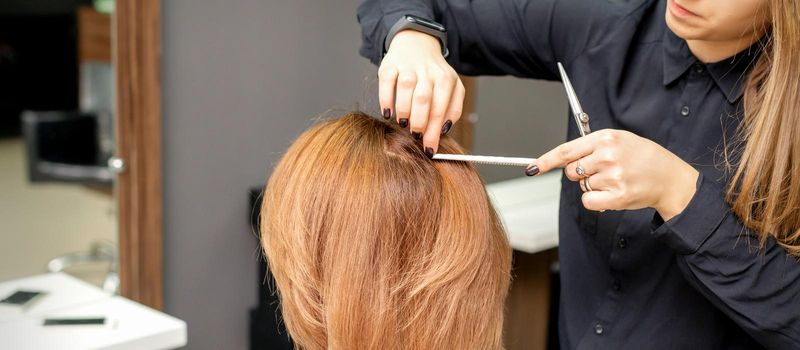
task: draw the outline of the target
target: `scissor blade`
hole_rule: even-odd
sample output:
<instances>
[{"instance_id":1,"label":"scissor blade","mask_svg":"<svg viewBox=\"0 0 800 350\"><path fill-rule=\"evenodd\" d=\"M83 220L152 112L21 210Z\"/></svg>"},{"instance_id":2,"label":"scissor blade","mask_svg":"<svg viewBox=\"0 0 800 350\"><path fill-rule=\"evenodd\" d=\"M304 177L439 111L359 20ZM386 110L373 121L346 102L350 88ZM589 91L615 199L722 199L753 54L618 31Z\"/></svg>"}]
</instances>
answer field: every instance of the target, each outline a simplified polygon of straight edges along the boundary
<instances>
[{"instance_id":1,"label":"scissor blade","mask_svg":"<svg viewBox=\"0 0 800 350\"><path fill-rule=\"evenodd\" d=\"M472 155L452 154L447 154L437 153L431 158L435 160L460 161L484 164L518 166L526 166L532 163L537 159L533 158L507 157Z\"/></svg>"},{"instance_id":2,"label":"scissor blade","mask_svg":"<svg viewBox=\"0 0 800 350\"><path fill-rule=\"evenodd\" d=\"M580 119L588 117L586 116L581 106L574 89L561 63L557 61L557 64L562 80L573 114L574 119L576 123L581 136L585 136L589 132L588 119L585 123Z\"/></svg>"},{"instance_id":3,"label":"scissor blade","mask_svg":"<svg viewBox=\"0 0 800 350\"><path fill-rule=\"evenodd\" d=\"M575 114L583 113L583 110L578 99L574 89L571 83L567 74L564 69L563 65L559 61L557 64L562 80L564 86L566 91L570 106L572 110Z\"/></svg>"}]
</instances>

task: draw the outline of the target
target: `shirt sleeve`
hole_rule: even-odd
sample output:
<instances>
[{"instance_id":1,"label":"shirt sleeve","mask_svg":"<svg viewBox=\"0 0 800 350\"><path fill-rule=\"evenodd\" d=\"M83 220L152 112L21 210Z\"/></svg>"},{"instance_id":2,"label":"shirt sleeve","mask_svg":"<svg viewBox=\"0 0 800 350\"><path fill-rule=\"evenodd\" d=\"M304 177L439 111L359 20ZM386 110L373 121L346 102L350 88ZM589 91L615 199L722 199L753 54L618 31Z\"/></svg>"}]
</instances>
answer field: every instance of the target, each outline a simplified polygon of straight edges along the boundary
<instances>
[{"instance_id":1,"label":"shirt sleeve","mask_svg":"<svg viewBox=\"0 0 800 350\"><path fill-rule=\"evenodd\" d=\"M648 0L624 2L573 0L511 0L507 1L487 0L367 0L359 6L357 16L362 29L362 43L360 54L378 65L383 57L383 44L389 30L402 16L409 14L431 19L443 24L447 30L448 47L450 54L447 60L460 74L475 75L513 75L518 77L554 80L558 79L556 61L568 61L593 43L612 38L612 32L619 20Z\"/></svg>"},{"instance_id":2,"label":"shirt sleeve","mask_svg":"<svg viewBox=\"0 0 800 350\"><path fill-rule=\"evenodd\" d=\"M725 191L722 185L701 175L698 180L696 193L684 211L666 222L656 213L653 222L653 234L676 251L678 264L687 281L752 337L766 347L777 349L800 349L800 262L770 238L764 248L760 248L757 235L741 223L725 200Z\"/></svg>"}]
</instances>

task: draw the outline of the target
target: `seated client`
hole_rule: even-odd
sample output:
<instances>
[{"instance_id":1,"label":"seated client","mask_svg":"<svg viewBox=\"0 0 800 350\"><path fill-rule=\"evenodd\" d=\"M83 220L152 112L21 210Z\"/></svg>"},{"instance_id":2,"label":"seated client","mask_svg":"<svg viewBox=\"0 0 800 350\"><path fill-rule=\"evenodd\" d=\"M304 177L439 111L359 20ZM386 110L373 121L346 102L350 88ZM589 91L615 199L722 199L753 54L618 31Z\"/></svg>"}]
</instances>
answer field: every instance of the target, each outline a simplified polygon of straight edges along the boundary
<instances>
[{"instance_id":1,"label":"seated client","mask_svg":"<svg viewBox=\"0 0 800 350\"><path fill-rule=\"evenodd\" d=\"M473 166L465 163L433 161L427 158L409 131L360 113L352 113L343 117L321 122L300 135L275 168L264 193L261 216L262 245L275 279L285 326L299 349L502 349L503 306L510 280L511 251L502 227L489 201L482 182ZM445 153L463 153L451 138L443 136L439 151Z\"/></svg>"}]
</instances>

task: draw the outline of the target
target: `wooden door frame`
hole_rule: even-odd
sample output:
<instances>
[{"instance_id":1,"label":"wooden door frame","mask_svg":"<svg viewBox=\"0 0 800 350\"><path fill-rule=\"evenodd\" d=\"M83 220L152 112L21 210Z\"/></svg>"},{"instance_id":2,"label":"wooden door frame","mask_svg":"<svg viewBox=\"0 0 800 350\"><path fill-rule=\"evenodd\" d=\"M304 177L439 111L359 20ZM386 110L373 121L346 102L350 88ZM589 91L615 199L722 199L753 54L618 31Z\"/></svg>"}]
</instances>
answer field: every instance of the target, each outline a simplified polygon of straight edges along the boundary
<instances>
[{"instance_id":1,"label":"wooden door frame","mask_svg":"<svg viewBox=\"0 0 800 350\"><path fill-rule=\"evenodd\" d=\"M163 261L162 236L161 97L160 66L160 0L117 0L112 19L112 59L115 72L116 104L116 130L117 156L125 162L125 169L118 175L116 184L118 219L120 295L160 310L163 305L162 285Z\"/></svg>"}]
</instances>

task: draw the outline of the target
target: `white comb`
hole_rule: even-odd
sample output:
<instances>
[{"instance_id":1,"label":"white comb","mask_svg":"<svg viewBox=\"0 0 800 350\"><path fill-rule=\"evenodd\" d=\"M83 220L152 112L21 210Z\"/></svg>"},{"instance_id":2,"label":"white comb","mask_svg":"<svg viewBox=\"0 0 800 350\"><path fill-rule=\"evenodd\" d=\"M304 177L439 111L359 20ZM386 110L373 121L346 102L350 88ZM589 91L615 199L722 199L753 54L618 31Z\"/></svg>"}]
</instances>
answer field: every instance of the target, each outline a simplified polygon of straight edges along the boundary
<instances>
[{"instance_id":1,"label":"white comb","mask_svg":"<svg viewBox=\"0 0 800 350\"><path fill-rule=\"evenodd\" d=\"M526 167L537 159L533 158L508 157L490 156L471 155L453 154L445 154L440 153L433 155L432 159L436 160L457 161L471 162L475 163L484 164L518 166Z\"/></svg>"}]
</instances>

